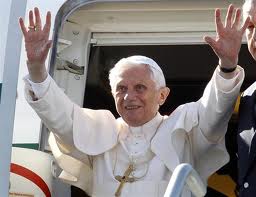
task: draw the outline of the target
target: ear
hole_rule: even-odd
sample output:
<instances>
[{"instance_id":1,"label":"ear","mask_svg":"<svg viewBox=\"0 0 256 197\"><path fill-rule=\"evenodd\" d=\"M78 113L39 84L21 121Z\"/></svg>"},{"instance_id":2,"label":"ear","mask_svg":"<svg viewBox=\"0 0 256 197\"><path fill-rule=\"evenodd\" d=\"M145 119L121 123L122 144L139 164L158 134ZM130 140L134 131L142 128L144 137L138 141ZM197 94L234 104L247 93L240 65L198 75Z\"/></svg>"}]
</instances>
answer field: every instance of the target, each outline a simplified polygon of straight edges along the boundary
<instances>
[{"instance_id":1,"label":"ear","mask_svg":"<svg viewBox=\"0 0 256 197\"><path fill-rule=\"evenodd\" d=\"M163 87L158 91L160 91L159 98L159 104L160 106L164 104L170 92L170 89L167 87Z\"/></svg>"}]
</instances>

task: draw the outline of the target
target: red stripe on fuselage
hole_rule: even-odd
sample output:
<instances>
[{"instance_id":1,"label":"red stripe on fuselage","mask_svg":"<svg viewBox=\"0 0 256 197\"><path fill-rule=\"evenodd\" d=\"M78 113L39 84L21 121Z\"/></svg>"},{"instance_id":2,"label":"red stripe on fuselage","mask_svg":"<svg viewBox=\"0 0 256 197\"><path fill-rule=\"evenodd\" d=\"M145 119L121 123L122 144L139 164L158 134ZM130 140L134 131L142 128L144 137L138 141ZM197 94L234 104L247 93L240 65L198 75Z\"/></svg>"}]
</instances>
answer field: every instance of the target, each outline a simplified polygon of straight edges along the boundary
<instances>
[{"instance_id":1,"label":"red stripe on fuselage","mask_svg":"<svg viewBox=\"0 0 256 197\"><path fill-rule=\"evenodd\" d=\"M35 184L42 190L46 197L51 197L51 194L48 186L42 178L32 171L24 167L17 164L11 163L10 172L11 170L11 172L26 178L27 179L31 181Z\"/></svg>"}]
</instances>

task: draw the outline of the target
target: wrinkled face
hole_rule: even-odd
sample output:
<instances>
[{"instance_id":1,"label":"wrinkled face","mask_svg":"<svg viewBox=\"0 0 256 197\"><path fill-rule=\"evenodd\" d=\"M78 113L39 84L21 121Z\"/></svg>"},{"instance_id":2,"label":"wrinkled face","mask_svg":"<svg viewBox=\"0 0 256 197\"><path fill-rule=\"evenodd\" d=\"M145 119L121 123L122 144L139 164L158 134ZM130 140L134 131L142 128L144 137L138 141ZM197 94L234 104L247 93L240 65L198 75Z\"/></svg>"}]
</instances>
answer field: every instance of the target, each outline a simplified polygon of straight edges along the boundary
<instances>
[{"instance_id":1,"label":"wrinkled face","mask_svg":"<svg viewBox=\"0 0 256 197\"><path fill-rule=\"evenodd\" d=\"M248 45L248 49L254 59L256 60L256 5L253 4L253 3L246 6L246 8L244 10L244 19L246 19L249 15L250 21L250 22L247 28L246 32L246 36Z\"/></svg>"},{"instance_id":2,"label":"wrinkled face","mask_svg":"<svg viewBox=\"0 0 256 197\"><path fill-rule=\"evenodd\" d=\"M155 116L158 111L160 105L162 105L169 93L168 87L157 89L154 81L152 80L151 73L147 65L139 65L141 66L126 67L119 72L117 79L115 88L112 92L115 100L117 110L119 114L128 125L133 126L140 126L149 121Z\"/></svg>"}]
</instances>

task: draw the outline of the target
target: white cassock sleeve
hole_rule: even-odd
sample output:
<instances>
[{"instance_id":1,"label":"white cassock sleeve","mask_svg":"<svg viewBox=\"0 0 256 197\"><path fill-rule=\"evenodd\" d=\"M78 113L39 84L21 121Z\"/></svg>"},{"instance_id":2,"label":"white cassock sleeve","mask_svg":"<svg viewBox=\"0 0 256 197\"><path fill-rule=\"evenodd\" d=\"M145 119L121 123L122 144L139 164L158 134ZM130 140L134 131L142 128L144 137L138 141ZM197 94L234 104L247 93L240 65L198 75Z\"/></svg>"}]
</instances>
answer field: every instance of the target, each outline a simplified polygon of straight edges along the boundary
<instances>
[{"instance_id":1,"label":"white cassock sleeve","mask_svg":"<svg viewBox=\"0 0 256 197\"><path fill-rule=\"evenodd\" d=\"M59 142L68 146L72 149L76 149L81 152L88 155L95 155L100 154L113 147L117 141L117 127L115 118L109 110L93 110L80 108L79 106L72 102L56 84L54 80L50 78L48 87L46 92L42 94L42 98L35 100L30 96L31 84L28 82L25 87L25 95L26 99L39 116L50 131L54 133Z\"/></svg>"},{"instance_id":2,"label":"white cassock sleeve","mask_svg":"<svg viewBox=\"0 0 256 197\"><path fill-rule=\"evenodd\" d=\"M196 168L199 172L202 177L206 178L228 162L229 156L226 150L225 143L225 135L227 130L228 124L235 106L236 100L240 92L240 88L244 79L244 71L239 65L236 71L237 75L232 79L225 79L221 77L219 72L219 68L216 69L213 75L212 79L207 86L202 97L196 104L198 107L198 125L196 130L189 134L190 142L192 145L192 151L195 163Z\"/></svg>"},{"instance_id":3,"label":"white cassock sleeve","mask_svg":"<svg viewBox=\"0 0 256 197\"><path fill-rule=\"evenodd\" d=\"M235 77L231 79L224 79L220 74L220 70L218 66L213 75L212 79L209 83L204 91L204 93L200 100L198 101L199 105L199 112L198 110L199 118L199 126L202 131L207 138L214 143L224 136L222 132L219 133L219 128L227 127L228 122L232 114L236 100L239 94L242 83L244 79L244 71L239 65L236 71L237 73Z\"/></svg>"}]
</instances>

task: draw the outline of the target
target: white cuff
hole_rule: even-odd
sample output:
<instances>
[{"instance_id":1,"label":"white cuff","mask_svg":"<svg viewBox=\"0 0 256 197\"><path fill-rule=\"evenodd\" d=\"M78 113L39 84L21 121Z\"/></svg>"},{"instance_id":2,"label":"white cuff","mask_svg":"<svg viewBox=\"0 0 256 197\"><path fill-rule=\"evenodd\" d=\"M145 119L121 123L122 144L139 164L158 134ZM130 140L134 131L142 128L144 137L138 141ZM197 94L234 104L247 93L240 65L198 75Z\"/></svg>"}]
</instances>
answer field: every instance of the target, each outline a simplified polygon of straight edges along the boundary
<instances>
[{"instance_id":1,"label":"white cuff","mask_svg":"<svg viewBox=\"0 0 256 197\"><path fill-rule=\"evenodd\" d=\"M220 89L224 92L230 92L237 84L243 77L243 68L239 66L238 65L236 71L233 71L237 73L236 74L233 78L229 79L226 79L220 75L220 71L221 72L219 68L217 68L216 77L217 80L216 81L218 87L220 87Z\"/></svg>"},{"instance_id":2,"label":"white cuff","mask_svg":"<svg viewBox=\"0 0 256 197\"><path fill-rule=\"evenodd\" d=\"M49 87L50 83L51 79L50 81L51 77L50 78L49 74L48 74L46 79L43 82L39 83L35 83L30 80L29 75L26 75L23 79L25 83L29 88L30 90L34 92L35 96L39 99L43 97L47 91Z\"/></svg>"}]
</instances>

